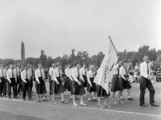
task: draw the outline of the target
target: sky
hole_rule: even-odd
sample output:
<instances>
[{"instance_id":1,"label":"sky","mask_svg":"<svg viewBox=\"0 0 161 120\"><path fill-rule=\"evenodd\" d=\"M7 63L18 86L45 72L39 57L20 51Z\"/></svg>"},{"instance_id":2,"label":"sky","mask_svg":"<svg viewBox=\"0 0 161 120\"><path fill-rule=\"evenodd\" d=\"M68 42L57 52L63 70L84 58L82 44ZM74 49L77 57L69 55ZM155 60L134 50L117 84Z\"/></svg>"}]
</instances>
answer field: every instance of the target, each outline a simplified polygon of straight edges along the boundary
<instances>
[{"instance_id":1,"label":"sky","mask_svg":"<svg viewBox=\"0 0 161 120\"><path fill-rule=\"evenodd\" d=\"M7 58L20 59L20 55L21 43L23 41L25 45L25 51L26 57L40 57L40 51L44 50L46 55L54 58L58 56L62 56L65 54L70 55L73 48L77 51L87 51L90 56L96 54L100 51L106 52L108 45L108 36L110 35L115 46L118 51L124 51L125 49L128 51L137 51L139 47L144 45L148 45L152 48L161 49L161 4L161 0L0 0L0 58Z\"/></svg>"}]
</instances>

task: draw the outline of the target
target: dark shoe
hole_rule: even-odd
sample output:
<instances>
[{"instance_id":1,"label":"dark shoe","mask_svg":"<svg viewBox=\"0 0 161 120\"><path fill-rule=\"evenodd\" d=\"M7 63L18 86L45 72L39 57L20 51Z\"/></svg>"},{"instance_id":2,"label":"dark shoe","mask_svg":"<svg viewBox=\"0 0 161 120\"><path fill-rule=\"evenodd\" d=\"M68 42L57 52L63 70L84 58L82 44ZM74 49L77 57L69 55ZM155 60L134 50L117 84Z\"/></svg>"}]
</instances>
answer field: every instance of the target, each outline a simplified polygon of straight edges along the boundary
<instances>
[{"instance_id":1,"label":"dark shoe","mask_svg":"<svg viewBox=\"0 0 161 120\"><path fill-rule=\"evenodd\" d=\"M150 105L153 107L159 107L159 105L157 105L153 103L153 104Z\"/></svg>"},{"instance_id":2,"label":"dark shoe","mask_svg":"<svg viewBox=\"0 0 161 120\"><path fill-rule=\"evenodd\" d=\"M37 100L37 102L42 102L39 100Z\"/></svg>"},{"instance_id":3,"label":"dark shoe","mask_svg":"<svg viewBox=\"0 0 161 120\"><path fill-rule=\"evenodd\" d=\"M48 102L48 100L44 99L41 101Z\"/></svg>"},{"instance_id":4,"label":"dark shoe","mask_svg":"<svg viewBox=\"0 0 161 120\"><path fill-rule=\"evenodd\" d=\"M24 99L22 99L22 101L27 101Z\"/></svg>"},{"instance_id":5,"label":"dark shoe","mask_svg":"<svg viewBox=\"0 0 161 120\"><path fill-rule=\"evenodd\" d=\"M129 98L127 99L132 101L135 100L131 97L132 98Z\"/></svg>"},{"instance_id":6,"label":"dark shoe","mask_svg":"<svg viewBox=\"0 0 161 120\"><path fill-rule=\"evenodd\" d=\"M139 106L143 107L148 107L148 105L142 104L142 105Z\"/></svg>"},{"instance_id":7,"label":"dark shoe","mask_svg":"<svg viewBox=\"0 0 161 120\"><path fill-rule=\"evenodd\" d=\"M60 103L64 104L68 104L68 102L63 101Z\"/></svg>"},{"instance_id":8,"label":"dark shoe","mask_svg":"<svg viewBox=\"0 0 161 120\"><path fill-rule=\"evenodd\" d=\"M15 96L14 98L20 98L16 96Z\"/></svg>"}]
</instances>

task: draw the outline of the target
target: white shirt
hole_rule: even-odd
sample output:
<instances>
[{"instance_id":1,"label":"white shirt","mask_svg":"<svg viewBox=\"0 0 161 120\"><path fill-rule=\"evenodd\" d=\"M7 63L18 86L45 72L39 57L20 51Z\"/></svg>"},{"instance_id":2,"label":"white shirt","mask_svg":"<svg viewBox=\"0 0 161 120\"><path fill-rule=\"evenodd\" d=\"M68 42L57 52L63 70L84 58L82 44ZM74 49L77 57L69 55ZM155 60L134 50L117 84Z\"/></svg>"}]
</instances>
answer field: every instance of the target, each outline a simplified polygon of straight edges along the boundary
<instances>
[{"instance_id":1,"label":"white shirt","mask_svg":"<svg viewBox=\"0 0 161 120\"><path fill-rule=\"evenodd\" d=\"M17 81L17 79L18 73L16 68L14 69L13 70L13 74L16 81Z\"/></svg>"},{"instance_id":2,"label":"white shirt","mask_svg":"<svg viewBox=\"0 0 161 120\"><path fill-rule=\"evenodd\" d=\"M144 63L141 63L140 68L140 75L145 78L148 78L148 74L149 76L150 74L150 70L148 64L146 62L142 62ZM147 72L148 68L149 70L149 74Z\"/></svg>"},{"instance_id":3,"label":"white shirt","mask_svg":"<svg viewBox=\"0 0 161 120\"><path fill-rule=\"evenodd\" d=\"M117 65L114 65L113 70L112 68L113 74L117 74L118 75L119 64L115 64Z\"/></svg>"},{"instance_id":4,"label":"white shirt","mask_svg":"<svg viewBox=\"0 0 161 120\"><path fill-rule=\"evenodd\" d=\"M68 78L70 76L70 72L69 68L66 68L65 70L65 74Z\"/></svg>"},{"instance_id":5,"label":"white shirt","mask_svg":"<svg viewBox=\"0 0 161 120\"><path fill-rule=\"evenodd\" d=\"M125 76L123 76L128 74L126 72L124 66L121 66L119 70L119 74L121 77L122 78L125 80L126 80Z\"/></svg>"},{"instance_id":6,"label":"white shirt","mask_svg":"<svg viewBox=\"0 0 161 120\"><path fill-rule=\"evenodd\" d=\"M35 73L35 77L36 81L39 81L39 77L42 77L43 78L42 68L40 71L40 69L36 69Z\"/></svg>"},{"instance_id":7,"label":"white shirt","mask_svg":"<svg viewBox=\"0 0 161 120\"><path fill-rule=\"evenodd\" d=\"M76 67L72 69L71 73L72 77L74 80L74 81L78 82L80 80L76 79L80 76L79 75L77 68Z\"/></svg>"},{"instance_id":8,"label":"white shirt","mask_svg":"<svg viewBox=\"0 0 161 120\"><path fill-rule=\"evenodd\" d=\"M71 81L73 81L72 74L72 69L74 68L70 68L69 71L69 77Z\"/></svg>"},{"instance_id":9,"label":"white shirt","mask_svg":"<svg viewBox=\"0 0 161 120\"><path fill-rule=\"evenodd\" d=\"M31 80L32 76L32 69L31 68L27 70L27 75L29 80Z\"/></svg>"},{"instance_id":10,"label":"white shirt","mask_svg":"<svg viewBox=\"0 0 161 120\"><path fill-rule=\"evenodd\" d=\"M0 69L0 77L5 77L5 69L1 70L3 69Z\"/></svg>"},{"instance_id":11,"label":"white shirt","mask_svg":"<svg viewBox=\"0 0 161 120\"><path fill-rule=\"evenodd\" d=\"M79 71L80 77L80 78L84 81L83 75L85 75L85 70L83 66Z\"/></svg>"},{"instance_id":12,"label":"white shirt","mask_svg":"<svg viewBox=\"0 0 161 120\"><path fill-rule=\"evenodd\" d=\"M53 67L50 67L49 71L49 75L52 76Z\"/></svg>"},{"instance_id":13,"label":"white shirt","mask_svg":"<svg viewBox=\"0 0 161 120\"><path fill-rule=\"evenodd\" d=\"M27 71L25 70L24 69L21 73L21 78L25 83L27 78L28 79Z\"/></svg>"},{"instance_id":14,"label":"white shirt","mask_svg":"<svg viewBox=\"0 0 161 120\"><path fill-rule=\"evenodd\" d=\"M60 75L60 71L57 67L54 71L54 75L55 77L59 77Z\"/></svg>"},{"instance_id":15,"label":"white shirt","mask_svg":"<svg viewBox=\"0 0 161 120\"><path fill-rule=\"evenodd\" d=\"M9 82L11 77L12 79L14 77L12 71L13 70L9 68L7 71L7 79Z\"/></svg>"},{"instance_id":16,"label":"white shirt","mask_svg":"<svg viewBox=\"0 0 161 120\"><path fill-rule=\"evenodd\" d=\"M90 69L87 73L87 77L90 78L94 78L94 75L92 71Z\"/></svg>"}]
</instances>

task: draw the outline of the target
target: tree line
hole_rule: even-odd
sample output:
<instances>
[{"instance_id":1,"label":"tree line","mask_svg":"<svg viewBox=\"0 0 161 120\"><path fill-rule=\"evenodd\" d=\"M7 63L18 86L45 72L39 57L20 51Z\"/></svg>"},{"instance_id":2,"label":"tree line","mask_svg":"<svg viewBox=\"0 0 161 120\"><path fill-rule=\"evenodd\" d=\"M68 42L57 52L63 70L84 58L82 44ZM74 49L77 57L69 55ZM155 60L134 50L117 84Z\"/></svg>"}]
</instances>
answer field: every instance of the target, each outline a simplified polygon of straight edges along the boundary
<instances>
[{"instance_id":1,"label":"tree line","mask_svg":"<svg viewBox=\"0 0 161 120\"><path fill-rule=\"evenodd\" d=\"M40 55L40 57L38 58L29 57L25 59L25 63L27 64L31 64L32 65L37 66L38 63L43 63L41 64L45 67L50 67L52 63L59 62L61 63L63 67L67 64L70 63L72 63L76 61L80 61L80 63L86 62L84 63L91 64L100 65L103 59L105 54L103 52L99 52L99 53L90 57L87 51L79 51L76 53L75 51L77 50L73 49L72 50L70 55L65 54L61 57L59 56L55 58L50 57L52 56L47 56L44 51L45 50L41 50ZM153 61L154 61L155 66L158 67L161 65L161 50L156 51L156 49L155 48L151 49L150 48L149 46L144 45L140 47L139 47L138 51L129 51L125 50L122 52L118 52L119 60L128 59L133 63L131 64L135 65L136 62L141 62L144 55L148 55L150 60ZM0 59L0 64L4 64L5 66L11 64L15 64L20 63L20 60L8 59Z\"/></svg>"}]
</instances>

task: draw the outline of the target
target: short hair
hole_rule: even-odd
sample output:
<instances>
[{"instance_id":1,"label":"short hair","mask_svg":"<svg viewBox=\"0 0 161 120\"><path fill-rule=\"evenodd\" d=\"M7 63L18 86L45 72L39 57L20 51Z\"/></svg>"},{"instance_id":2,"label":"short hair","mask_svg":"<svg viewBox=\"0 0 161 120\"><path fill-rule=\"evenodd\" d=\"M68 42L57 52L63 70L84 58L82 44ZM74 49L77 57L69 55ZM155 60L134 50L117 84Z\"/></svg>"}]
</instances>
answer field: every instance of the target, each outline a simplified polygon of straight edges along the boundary
<instances>
[{"instance_id":1,"label":"short hair","mask_svg":"<svg viewBox=\"0 0 161 120\"><path fill-rule=\"evenodd\" d=\"M74 64L75 67L77 64L80 64L79 60L78 62L77 60Z\"/></svg>"}]
</instances>

